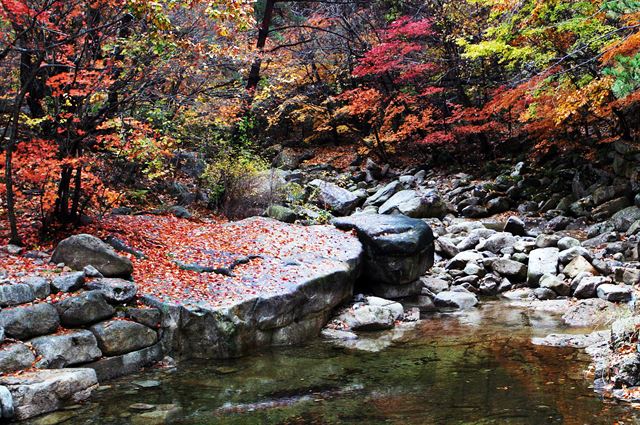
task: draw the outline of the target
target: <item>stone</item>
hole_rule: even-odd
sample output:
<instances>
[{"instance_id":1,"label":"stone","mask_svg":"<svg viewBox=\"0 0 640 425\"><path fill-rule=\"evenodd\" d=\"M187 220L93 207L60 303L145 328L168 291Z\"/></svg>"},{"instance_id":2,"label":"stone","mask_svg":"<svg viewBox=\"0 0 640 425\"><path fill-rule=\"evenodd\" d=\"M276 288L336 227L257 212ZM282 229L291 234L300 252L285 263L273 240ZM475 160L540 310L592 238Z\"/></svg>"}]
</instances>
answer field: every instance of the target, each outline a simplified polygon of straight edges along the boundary
<instances>
[{"instance_id":1,"label":"stone","mask_svg":"<svg viewBox=\"0 0 640 425\"><path fill-rule=\"evenodd\" d=\"M436 240L436 251L443 254L445 258L452 258L461 252L454 243L449 238L441 237Z\"/></svg>"},{"instance_id":2,"label":"stone","mask_svg":"<svg viewBox=\"0 0 640 425\"><path fill-rule=\"evenodd\" d=\"M558 234L543 234L538 235L536 239L536 247L541 248L557 247L558 243L561 238Z\"/></svg>"},{"instance_id":3,"label":"stone","mask_svg":"<svg viewBox=\"0 0 640 425\"><path fill-rule=\"evenodd\" d=\"M37 276L31 276L24 279L23 283L30 286L32 289L36 298L39 299L44 299L48 297L51 293L51 288L49 282L46 278Z\"/></svg>"},{"instance_id":4,"label":"stone","mask_svg":"<svg viewBox=\"0 0 640 425\"><path fill-rule=\"evenodd\" d=\"M27 372L20 375L0 377L0 385L5 386L12 395L15 415L15 419L24 420L60 409L67 403L76 403L86 400L98 386L97 377L93 369L65 369L39 370Z\"/></svg>"},{"instance_id":5,"label":"stone","mask_svg":"<svg viewBox=\"0 0 640 425\"><path fill-rule=\"evenodd\" d=\"M478 304L478 299L474 294L467 292L443 291L438 294L434 300L435 306L442 308L460 309L462 310L471 308Z\"/></svg>"},{"instance_id":6,"label":"stone","mask_svg":"<svg viewBox=\"0 0 640 425\"><path fill-rule=\"evenodd\" d=\"M581 256L577 256L572 260L564 267L563 272L566 275L571 278L574 278L582 273L588 273L592 275L598 275L599 273L587 259Z\"/></svg>"},{"instance_id":7,"label":"stone","mask_svg":"<svg viewBox=\"0 0 640 425\"><path fill-rule=\"evenodd\" d=\"M131 275L133 271L133 265L129 259L118 255L110 246L93 236L86 234L80 234L68 238L60 242L53 254L52 259L53 263L62 263L76 270L81 270L86 266L91 265L97 269L101 274L107 277L127 277Z\"/></svg>"},{"instance_id":8,"label":"stone","mask_svg":"<svg viewBox=\"0 0 640 425\"><path fill-rule=\"evenodd\" d=\"M161 324L162 316L161 312L155 308L127 308L125 311L125 317L134 321L142 324L150 328L155 329L159 328Z\"/></svg>"},{"instance_id":9,"label":"stone","mask_svg":"<svg viewBox=\"0 0 640 425\"><path fill-rule=\"evenodd\" d=\"M89 362L97 359L102 356L102 352L98 348L96 339L92 333L86 330L80 330L71 332L54 335L48 335L35 338L29 341L31 343L39 357L37 366L41 368L57 369Z\"/></svg>"},{"instance_id":10,"label":"stone","mask_svg":"<svg viewBox=\"0 0 640 425\"><path fill-rule=\"evenodd\" d=\"M370 290L375 296L388 299L396 300L396 299L419 295L422 293L423 283L419 280L402 285L375 283L370 286Z\"/></svg>"},{"instance_id":11,"label":"stone","mask_svg":"<svg viewBox=\"0 0 640 425\"><path fill-rule=\"evenodd\" d=\"M516 238L510 233L503 232L501 233L497 233L489 237L481 248L479 245L478 249L489 251L496 254L500 253L503 249L508 248L512 248L516 242Z\"/></svg>"},{"instance_id":12,"label":"stone","mask_svg":"<svg viewBox=\"0 0 640 425\"><path fill-rule=\"evenodd\" d=\"M559 250L556 248L542 248L533 250L530 254L527 275L527 281L530 286L538 284L541 277L546 274L557 274L558 268L558 264Z\"/></svg>"},{"instance_id":13,"label":"stone","mask_svg":"<svg viewBox=\"0 0 640 425\"><path fill-rule=\"evenodd\" d=\"M516 281L524 281L527 276L527 266L519 262L508 259L499 259L492 262L491 265L492 270L502 276L512 278Z\"/></svg>"},{"instance_id":14,"label":"stone","mask_svg":"<svg viewBox=\"0 0 640 425\"><path fill-rule=\"evenodd\" d=\"M593 209L591 212L591 214L594 220L602 220L631 205L631 203L629 199L625 197L621 197L606 202Z\"/></svg>"},{"instance_id":15,"label":"stone","mask_svg":"<svg viewBox=\"0 0 640 425\"><path fill-rule=\"evenodd\" d=\"M498 197L491 199L487 202L486 207L489 214L492 215L499 214L509 210L510 208L510 200L506 197Z\"/></svg>"},{"instance_id":16,"label":"stone","mask_svg":"<svg viewBox=\"0 0 640 425\"><path fill-rule=\"evenodd\" d=\"M161 344L156 344L149 347L122 355L104 358L83 366L94 370L97 376L99 381L109 380L132 374L143 368L163 360L163 352Z\"/></svg>"},{"instance_id":17,"label":"stone","mask_svg":"<svg viewBox=\"0 0 640 425\"><path fill-rule=\"evenodd\" d=\"M603 284L598 286L597 291L597 297L606 301L618 303L624 303L629 302L632 298L632 288L628 286L624 285L607 284Z\"/></svg>"},{"instance_id":18,"label":"stone","mask_svg":"<svg viewBox=\"0 0 640 425\"><path fill-rule=\"evenodd\" d=\"M54 292L74 292L80 289L84 286L85 278L84 272L75 272L61 275L56 277L52 280L51 286Z\"/></svg>"},{"instance_id":19,"label":"stone","mask_svg":"<svg viewBox=\"0 0 640 425\"><path fill-rule=\"evenodd\" d=\"M29 348L22 343L18 342L16 343L5 344L0 347L0 373L5 374L25 369L31 368L35 361L35 357Z\"/></svg>"},{"instance_id":20,"label":"stone","mask_svg":"<svg viewBox=\"0 0 640 425\"><path fill-rule=\"evenodd\" d=\"M395 321L399 319L402 315L397 315L394 310L383 305L368 305L363 304L356 305L340 314L337 319L342 321L347 325L349 329L356 331L374 331L390 329L394 326ZM393 303L399 305L403 311L403 307L398 303Z\"/></svg>"},{"instance_id":21,"label":"stone","mask_svg":"<svg viewBox=\"0 0 640 425\"><path fill-rule=\"evenodd\" d=\"M98 278L87 283L86 288L89 290L95 290L101 292L109 304L123 304L134 300L137 293L137 287L133 282L117 278Z\"/></svg>"},{"instance_id":22,"label":"stone","mask_svg":"<svg viewBox=\"0 0 640 425\"><path fill-rule=\"evenodd\" d=\"M509 300L519 301L520 300L527 300L535 297L534 290L531 288L516 288L518 289L513 289L502 293L501 296Z\"/></svg>"},{"instance_id":23,"label":"stone","mask_svg":"<svg viewBox=\"0 0 640 425\"><path fill-rule=\"evenodd\" d=\"M602 285L607 283L609 281L605 278L596 276L587 276L578 281L577 285L573 288L573 295L575 298L582 299L592 298L596 297L597 289Z\"/></svg>"},{"instance_id":24,"label":"stone","mask_svg":"<svg viewBox=\"0 0 640 425\"><path fill-rule=\"evenodd\" d=\"M564 230L574 221L570 218L565 216L560 215L560 216L555 217L549 221L545 227L545 231L555 232Z\"/></svg>"},{"instance_id":25,"label":"stone","mask_svg":"<svg viewBox=\"0 0 640 425\"><path fill-rule=\"evenodd\" d=\"M540 300L549 300L556 299L558 295L557 294L556 292L548 288L540 287L539 288L535 288L533 292L535 297Z\"/></svg>"},{"instance_id":26,"label":"stone","mask_svg":"<svg viewBox=\"0 0 640 425\"><path fill-rule=\"evenodd\" d=\"M183 206L179 205L175 205L173 206L172 206L167 209L167 213L172 215L178 218L187 219L191 219L192 215L188 210L188 209ZM187 203L191 203L191 201L184 201L185 198L189 199L189 195L185 196L186 195L182 194L183 198L183 202ZM122 275L124 274L120 274L118 275Z\"/></svg>"},{"instance_id":27,"label":"stone","mask_svg":"<svg viewBox=\"0 0 640 425\"><path fill-rule=\"evenodd\" d=\"M496 295L499 291L500 283L493 275L489 275L479 281L478 288L479 292L483 295L492 296Z\"/></svg>"},{"instance_id":28,"label":"stone","mask_svg":"<svg viewBox=\"0 0 640 425\"><path fill-rule=\"evenodd\" d=\"M116 356L139 350L153 345L157 342L158 336L156 331L136 322L117 320L105 321L92 326L90 330L95 335L100 349L105 356Z\"/></svg>"},{"instance_id":29,"label":"stone","mask_svg":"<svg viewBox=\"0 0 640 425\"><path fill-rule=\"evenodd\" d=\"M320 335L323 339L334 340L354 340L358 339L358 335L352 332L348 331L340 330L338 329L324 328Z\"/></svg>"},{"instance_id":30,"label":"stone","mask_svg":"<svg viewBox=\"0 0 640 425\"><path fill-rule=\"evenodd\" d=\"M401 215L386 215L373 214L362 216L355 216L333 220L333 225L342 230L355 230L364 247L365 254L364 275L371 283L396 284L400 285L414 282L421 276L433 265L434 257L434 239L432 229L421 220L412 219Z\"/></svg>"},{"instance_id":31,"label":"stone","mask_svg":"<svg viewBox=\"0 0 640 425\"><path fill-rule=\"evenodd\" d=\"M637 285L640 281L640 269L628 268L623 267L619 267L615 269L615 277L616 281L629 285Z\"/></svg>"},{"instance_id":32,"label":"stone","mask_svg":"<svg viewBox=\"0 0 640 425\"><path fill-rule=\"evenodd\" d=\"M591 253L586 249L580 246L575 246L577 247L572 247L562 251L559 254L559 260L561 264L566 264L571 262L577 257L582 257L588 261L592 259Z\"/></svg>"},{"instance_id":33,"label":"stone","mask_svg":"<svg viewBox=\"0 0 640 425\"><path fill-rule=\"evenodd\" d=\"M403 321L411 321L411 312L417 310L417 318L414 320L419 320L419 316L420 312L431 312L438 311L431 297L426 295L418 295L400 299L399 301L403 306L406 312Z\"/></svg>"},{"instance_id":34,"label":"stone","mask_svg":"<svg viewBox=\"0 0 640 425\"><path fill-rule=\"evenodd\" d=\"M59 313L62 325L66 327L78 327L92 324L111 317L115 314L115 309L107 303L106 299L100 291L89 291L76 296L67 298L55 304L55 307Z\"/></svg>"},{"instance_id":35,"label":"stone","mask_svg":"<svg viewBox=\"0 0 640 425\"><path fill-rule=\"evenodd\" d=\"M476 276L481 277L485 275L486 273L485 269L474 262L468 262L463 270L463 272L468 276Z\"/></svg>"},{"instance_id":36,"label":"stone","mask_svg":"<svg viewBox=\"0 0 640 425\"><path fill-rule=\"evenodd\" d=\"M310 187L314 188L315 192L314 198L318 205L323 208L326 208L336 214L344 216L348 215L354 211L361 201L355 194L334 184L322 180L316 179L309 183Z\"/></svg>"},{"instance_id":37,"label":"stone","mask_svg":"<svg viewBox=\"0 0 640 425\"><path fill-rule=\"evenodd\" d=\"M558 295L562 296L566 296L570 295L571 291L570 285L558 276L552 275L543 275L539 282L540 288L544 288L552 290Z\"/></svg>"},{"instance_id":38,"label":"stone","mask_svg":"<svg viewBox=\"0 0 640 425\"><path fill-rule=\"evenodd\" d=\"M4 329L7 336L16 339L25 340L37 336L48 334L56 331L60 324L59 316L56 310L52 305L43 303L25 306L16 307L0 311L0 324Z\"/></svg>"},{"instance_id":39,"label":"stone","mask_svg":"<svg viewBox=\"0 0 640 425\"><path fill-rule=\"evenodd\" d=\"M609 222L617 232L626 232L635 221L640 220L640 208L635 206L631 206L622 210L621 210L616 213L610 218Z\"/></svg>"},{"instance_id":40,"label":"stone","mask_svg":"<svg viewBox=\"0 0 640 425\"><path fill-rule=\"evenodd\" d=\"M5 420L9 420L13 418L15 413L14 411L13 398L7 387L3 386L0 386L0 417Z\"/></svg>"},{"instance_id":41,"label":"stone","mask_svg":"<svg viewBox=\"0 0 640 425\"><path fill-rule=\"evenodd\" d=\"M31 302L35 300L36 296L31 286L24 284L0 284L0 307L14 306Z\"/></svg>"},{"instance_id":42,"label":"stone","mask_svg":"<svg viewBox=\"0 0 640 425\"><path fill-rule=\"evenodd\" d=\"M483 218L491 216L486 207L476 205L470 205L463 208L461 213L464 217L473 218Z\"/></svg>"},{"instance_id":43,"label":"stone","mask_svg":"<svg viewBox=\"0 0 640 425\"><path fill-rule=\"evenodd\" d=\"M83 272L86 278L103 278L104 276L96 268L91 265L90 265L83 267Z\"/></svg>"},{"instance_id":44,"label":"stone","mask_svg":"<svg viewBox=\"0 0 640 425\"><path fill-rule=\"evenodd\" d=\"M267 208L265 214L266 216L279 221L286 223L294 223L298 218L298 216L294 210L285 206L279 205L272 205Z\"/></svg>"},{"instance_id":45,"label":"stone","mask_svg":"<svg viewBox=\"0 0 640 425\"><path fill-rule=\"evenodd\" d=\"M449 289L449 283L442 279L434 277L430 277L421 277L420 280L424 288L425 288L433 294L437 294L441 292L445 291Z\"/></svg>"},{"instance_id":46,"label":"stone","mask_svg":"<svg viewBox=\"0 0 640 425\"><path fill-rule=\"evenodd\" d=\"M380 189L373 195L366 200L364 204L365 207L371 205L379 207L387 201L395 194L402 189L402 184L398 181L393 181Z\"/></svg>"},{"instance_id":47,"label":"stone","mask_svg":"<svg viewBox=\"0 0 640 425\"><path fill-rule=\"evenodd\" d=\"M379 209L379 214L388 214L399 213L414 218L420 218L443 217L446 213L446 208L444 204L435 193L420 193L414 190L403 190L396 193L383 204Z\"/></svg>"},{"instance_id":48,"label":"stone","mask_svg":"<svg viewBox=\"0 0 640 425\"><path fill-rule=\"evenodd\" d=\"M463 251L450 260L446 265L447 270L460 270L464 269L469 262L481 262L484 258L482 254L476 251Z\"/></svg>"},{"instance_id":49,"label":"stone","mask_svg":"<svg viewBox=\"0 0 640 425\"><path fill-rule=\"evenodd\" d=\"M518 236L526 236L527 234L525 222L519 218L514 216L510 216L504 226L503 231Z\"/></svg>"},{"instance_id":50,"label":"stone","mask_svg":"<svg viewBox=\"0 0 640 425\"><path fill-rule=\"evenodd\" d=\"M579 247L581 242L577 239L570 237L563 237L558 241L557 246L561 252L562 251L567 250L575 247Z\"/></svg>"},{"instance_id":51,"label":"stone","mask_svg":"<svg viewBox=\"0 0 640 425\"><path fill-rule=\"evenodd\" d=\"M611 338L610 336L611 347L615 350L617 350L628 344L636 342L638 331L640 327L640 316L632 316L630 317L621 318L614 321L611 326Z\"/></svg>"}]
</instances>

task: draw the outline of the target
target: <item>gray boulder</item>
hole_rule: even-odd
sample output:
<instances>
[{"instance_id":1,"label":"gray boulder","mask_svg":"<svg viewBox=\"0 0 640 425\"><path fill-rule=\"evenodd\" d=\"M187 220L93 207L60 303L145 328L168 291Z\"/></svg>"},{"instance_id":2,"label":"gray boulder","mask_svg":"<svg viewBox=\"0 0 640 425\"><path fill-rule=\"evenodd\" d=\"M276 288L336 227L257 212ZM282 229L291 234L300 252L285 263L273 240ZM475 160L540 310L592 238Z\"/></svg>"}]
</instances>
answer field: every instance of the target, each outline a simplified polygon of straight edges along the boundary
<instances>
[{"instance_id":1,"label":"gray boulder","mask_svg":"<svg viewBox=\"0 0 640 425\"><path fill-rule=\"evenodd\" d=\"M270 218L283 222L288 223L294 223L298 218L298 216L293 209L280 205L272 205L267 208L265 215Z\"/></svg>"},{"instance_id":2,"label":"gray boulder","mask_svg":"<svg viewBox=\"0 0 640 425\"><path fill-rule=\"evenodd\" d=\"M435 305L441 308L452 309L460 309L462 310L471 308L478 304L478 298L473 294L469 292L445 291L438 293L434 300Z\"/></svg>"},{"instance_id":3,"label":"gray boulder","mask_svg":"<svg viewBox=\"0 0 640 425\"><path fill-rule=\"evenodd\" d=\"M572 282L573 295L575 298L582 299L592 298L596 297L596 292L599 287L604 284L607 284L608 280L605 278L597 276L586 276L576 282L575 289Z\"/></svg>"},{"instance_id":4,"label":"gray boulder","mask_svg":"<svg viewBox=\"0 0 640 425\"><path fill-rule=\"evenodd\" d=\"M101 278L90 281L86 286L88 290L96 290L102 293L107 301L112 304L122 304L130 302L136 297L137 291L137 287L133 282L117 278Z\"/></svg>"},{"instance_id":5,"label":"gray boulder","mask_svg":"<svg viewBox=\"0 0 640 425\"><path fill-rule=\"evenodd\" d=\"M92 363L87 363L84 367L94 369L100 381L114 379L123 376L132 374L144 367L149 366L163 359L164 354L160 343L155 345L133 352L118 356L109 357L100 359Z\"/></svg>"},{"instance_id":6,"label":"gray boulder","mask_svg":"<svg viewBox=\"0 0 640 425\"><path fill-rule=\"evenodd\" d=\"M395 194L402 189L402 184L398 181L393 181L380 189L373 195L366 200L364 204L365 207L373 205L378 207L382 205L387 201Z\"/></svg>"},{"instance_id":7,"label":"gray boulder","mask_svg":"<svg viewBox=\"0 0 640 425\"><path fill-rule=\"evenodd\" d=\"M597 275L598 273L594 266L585 258L581 256L577 256L563 268L563 273L571 278L574 278L582 273L588 273L592 275Z\"/></svg>"},{"instance_id":8,"label":"gray boulder","mask_svg":"<svg viewBox=\"0 0 640 425\"><path fill-rule=\"evenodd\" d=\"M316 192L314 197L319 206L331 210L333 213L344 216L351 214L362 200L357 195L332 183L317 179L310 182L309 185L314 188Z\"/></svg>"},{"instance_id":9,"label":"gray boulder","mask_svg":"<svg viewBox=\"0 0 640 425\"><path fill-rule=\"evenodd\" d=\"M133 271L133 265L129 259L118 255L111 247L96 237L86 234L79 234L68 238L60 242L53 254L52 261L56 263L62 263L76 270L80 270L89 265L93 266L106 277L126 277L131 275Z\"/></svg>"},{"instance_id":10,"label":"gray boulder","mask_svg":"<svg viewBox=\"0 0 640 425\"><path fill-rule=\"evenodd\" d=\"M83 270L78 272L70 273L61 275L56 277L52 280L51 286L54 292L74 292L82 288L85 280L85 276Z\"/></svg>"},{"instance_id":11,"label":"gray boulder","mask_svg":"<svg viewBox=\"0 0 640 425\"><path fill-rule=\"evenodd\" d=\"M478 249L483 250L489 251L497 254L501 252L504 248L510 248L514 246L516 242L516 238L512 234L504 232L494 234L488 238L485 242L478 247Z\"/></svg>"},{"instance_id":12,"label":"gray boulder","mask_svg":"<svg viewBox=\"0 0 640 425\"><path fill-rule=\"evenodd\" d=\"M632 206L619 211L610 218L609 222L617 232L626 232L631 226L635 221L640 220L640 207Z\"/></svg>"},{"instance_id":13,"label":"gray boulder","mask_svg":"<svg viewBox=\"0 0 640 425\"><path fill-rule=\"evenodd\" d=\"M395 284L401 285L413 282L421 276L433 265L434 257L434 239L432 229L422 221L399 215L389 215L367 214L333 220L333 225L342 230L355 230L364 247L365 253L364 275L372 283Z\"/></svg>"},{"instance_id":14,"label":"gray boulder","mask_svg":"<svg viewBox=\"0 0 640 425\"><path fill-rule=\"evenodd\" d=\"M98 348L96 339L92 333L86 330L79 330L73 332L56 335L48 335L32 339L30 342L39 356L38 367L43 368L56 369L88 362L93 361L101 357L102 353Z\"/></svg>"},{"instance_id":15,"label":"gray boulder","mask_svg":"<svg viewBox=\"0 0 640 425\"><path fill-rule=\"evenodd\" d=\"M496 260L491 263L492 270L500 275L511 278L515 278L516 281L520 280L521 281L525 280L527 276L527 266L519 262L505 258Z\"/></svg>"},{"instance_id":16,"label":"gray boulder","mask_svg":"<svg viewBox=\"0 0 640 425\"><path fill-rule=\"evenodd\" d=\"M3 327L7 336L12 338L24 340L36 336L48 334L56 331L60 324L59 316L56 310L52 305L43 303L0 310L0 326Z\"/></svg>"},{"instance_id":17,"label":"gray boulder","mask_svg":"<svg viewBox=\"0 0 640 425\"><path fill-rule=\"evenodd\" d=\"M157 332L139 323L121 320L111 320L113 321L102 322L92 326L90 329L97 339L98 344L104 355L109 356L116 356L139 350L155 344L158 338Z\"/></svg>"},{"instance_id":18,"label":"gray boulder","mask_svg":"<svg viewBox=\"0 0 640 425\"><path fill-rule=\"evenodd\" d=\"M504 227L503 231L518 236L527 236L526 226L524 222L519 218L511 215L508 219Z\"/></svg>"},{"instance_id":19,"label":"gray boulder","mask_svg":"<svg viewBox=\"0 0 640 425\"><path fill-rule=\"evenodd\" d=\"M540 288L544 288L549 289L553 291L558 295L562 296L566 296L570 295L571 290L570 285L558 276L552 275L545 275L541 277L539 282Z\"/></svg>"},{"instance_id":20,"label":"gray boulder","mask_svg":"<svg viewBox=\"0 0 640 425\"><path fill-rule=\"evenodd\" d=\"M624 285L607 284L603 284L597 287L597 294L598 298L611 302L629 302L632 297L632 288L628 286Z\"/></svg>"},{"instance_id":21,"label":"gray boulder","mask_svg":"<svg viewBox=\"0 0 640 425\"><path fill-rule=\"evenodd\" d=\"M13 398L11 394L8 389L4 386L0 386L0 417L5 420L9 420L13 418L15 413L14 411Z\"/></svg>"},{"instance_id":22,"label":"gray boulder","mask_svg":"<svg viewBox=\"0 0 640 425\"><path fill-rule=\"evenodd\" d=\"M14 376L0 377L0 384L8 389L12 396L15 415L15 419L24 420L60 409L67 404L79 403L89 398L93 390L97 388L98 383L95 371L91 369L53 369L51 370L37 370Z\"/></svg>"},{"instance_id":23,"label":"gray boulder","mask_svg":"<svg viewBox=\"0 0 640 425\"><path fill-rule=\"evenodd\" d=\"M559 250L556 248L542 248L533 250L530 254L527 275L527 280L530 285L536 285L544 274L550 274L554 275L557 274L558 268L558 264Z\"/></svg>"},{"instance_id":24,"label":"gray boulder","mask_svg":"<svg viewBox=\"0 0 640 425\"><path fill-rule=\"evenodd\" d=\"M29 348L25 345L19 342L17 343L5 344L0 347L0 373L9 373L25 369L31 368L35 361L35 357Z\"/></svg>"},{"instance_id":25,"label":"gray boulder","mask_svg":"<svg viewBox=\"0 0 640 425\"><path fill-rule=\"evenodd\" d=\"M26 284L13 284L4 284L0 285L0 307L5 307L28 303L33 301L36 297L32 287Z\"/></svg>"},{"instance_id":26,"label":"gray boulder","mask_svg":"<svg viewBox=\"0 0 640 425\"><path fill-rule=\"evenodd\" d=\"M162 315L159 309L153 308L132 308L134 307L125 309L125 317L134 321L142 324L153 329L159 328L161 324Z\"/></svg>"},{"instance_id":27,"label":"gray boulder","mask_svg":"<svg viewBox=\"0 0 640 425\"><path fill-rule=\"evenodd\" d=\"M429 291L433 294L437 294L441 292L449 290L449 283L444 280L439 278L426 276L419 279L425 289Z\"/></svg>"},{"instance_id":28,"label":"gray boulder","mask_svg":"<svg viewBox=\"0 0 640 425\"><path fill-rule=\"evenodd\" d=\"M462 251L448 262L447 261L446 268L449 270L463 270L469 262L482 262L483 258L484 258L482 254L476 251Z\"/></svg>"},{"instance_id":29,"label":"gray boulder","mask_svg":"<svg viewBox=\"0 0 640 425\"><path fill-rule=\"evenodd\" d=\"M55 308L59 312L62 325L68 327L77 327L92 324L111 317L115 314L114 308L108 304L105 297L101 291L89 291L74 297L65 299L55 304Z\"/></svg>"},{"instance_id":30,"label":"gray boulder","mask_svg":"<svg viewBox=\"0 0 640 425\"><path fill-rule=\"evenodd\" d=\"M48 297L51 293L51 288L49 282L46 278L38 276L31 276L24 279L23 283L31 287L37 299L44 299Z\"/></svg>"},{"instance_id":31,"label":"gray boulder","mask_svg":"<svg viewBox=\"0 0 640 425\"><path fill-rule=\"evenodd\" d=\"M414 218L424 218L441 217L446 214L446 206L435 193L422 194L414 190L403 190L395 194L382 205L379 209L379 214L388 214L399 213Z\"/></svg>"}]
</instances>

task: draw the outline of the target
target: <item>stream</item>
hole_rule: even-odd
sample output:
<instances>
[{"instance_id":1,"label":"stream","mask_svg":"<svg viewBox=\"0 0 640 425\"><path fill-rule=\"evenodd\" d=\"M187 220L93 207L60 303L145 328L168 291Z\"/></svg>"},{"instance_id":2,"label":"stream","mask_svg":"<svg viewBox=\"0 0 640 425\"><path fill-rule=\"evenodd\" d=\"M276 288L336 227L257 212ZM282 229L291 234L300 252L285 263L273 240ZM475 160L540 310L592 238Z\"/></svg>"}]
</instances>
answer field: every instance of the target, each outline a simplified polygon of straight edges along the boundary
<instances>
[{"instance_id":1,"label":"stream","mask_svg":"<svg viewBox=\"0 0 640 425\"><path fill-rule=\"evenodd\" d=\"M584 373L589 363L588 357L579 350L537 347L530 343L531 337L570 331L562 327L560 319L552 314L512 307L496 301L483 303L478 309L456 314L428 316L404 333L395 331L394 343L378 353L347 350L319 340L302 347L274 349L249 357L230 361L182 362L174 369L157 369L111 382L94 396L89 404L53 414L49 422L30 423L117 424L149 425L154 424L404 424L623 424L640 423L640 414L630 405L608 402L595 393Z\"/></svg>"}]
</instances>

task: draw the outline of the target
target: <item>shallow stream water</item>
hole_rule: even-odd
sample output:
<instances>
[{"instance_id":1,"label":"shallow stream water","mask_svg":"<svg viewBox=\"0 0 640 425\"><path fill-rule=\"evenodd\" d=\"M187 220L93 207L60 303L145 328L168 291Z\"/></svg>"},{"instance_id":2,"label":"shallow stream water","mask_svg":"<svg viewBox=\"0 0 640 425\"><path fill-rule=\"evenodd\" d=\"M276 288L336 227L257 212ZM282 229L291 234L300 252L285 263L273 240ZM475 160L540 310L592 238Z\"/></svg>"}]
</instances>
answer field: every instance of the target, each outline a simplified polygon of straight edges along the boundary
<instances>
[{"instance_id":1,"label":"shallow stream water","mask_svg":"<svg viewBox=\"0 0 640 425\"><path fill-rule=\"evenodd\" d=\"M247 358L227 361L183 362L174 370L152 370L109 383L110 387L97 393L90 404L75 410L59 413L70 418L64 423L83 424L169 424L192 425L199 424L467 424L640 424L640 414L630 405L612 403L601 399L593 390L584 373L589 360L580 350L537 347L530 343L531 337L567 331L553 315L510 307L494 302L465 313L428 317L400 336L387 348L377 353L355 351L335 347L326 342L316 341L302 347L270 350Z\"/></svg>"}]
</instances>

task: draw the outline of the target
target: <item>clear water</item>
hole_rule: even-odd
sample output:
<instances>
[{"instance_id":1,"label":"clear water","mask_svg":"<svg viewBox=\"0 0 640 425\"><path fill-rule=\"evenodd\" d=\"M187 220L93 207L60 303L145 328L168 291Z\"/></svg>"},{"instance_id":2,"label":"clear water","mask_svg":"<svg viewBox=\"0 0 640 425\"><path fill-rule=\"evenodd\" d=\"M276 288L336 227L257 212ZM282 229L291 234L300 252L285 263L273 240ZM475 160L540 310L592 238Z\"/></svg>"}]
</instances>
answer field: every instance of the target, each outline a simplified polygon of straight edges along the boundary
<instances>
[{"instance_id":1,"label":"clear water","mask_svg":"<svg viewBox=\"0 0 640 425\"><path fill-rule=\"evenodd\" d=\"M579 350L536 347L530 344L531 336L543 336L552 332L565 332L557 318L547 314L529 312L490 302L470 313L427 318L380 353L358 352L335 347L325 342L317 341L303 347L272 350L239 360L180 363L176 370L152 370L140 375L111 382L111 388L98 393L90 404L64 414L70 418L64 423L83 424L257 424L612 424L640 423L640 415L629 405L607 402L594 393L584 373L589 361ZM135 411L133 403L147 403L148 412Z\"/></svg>"}]
</instances>

